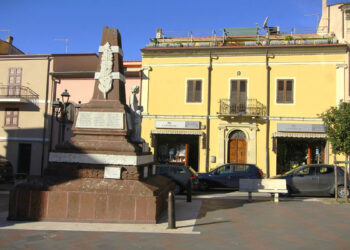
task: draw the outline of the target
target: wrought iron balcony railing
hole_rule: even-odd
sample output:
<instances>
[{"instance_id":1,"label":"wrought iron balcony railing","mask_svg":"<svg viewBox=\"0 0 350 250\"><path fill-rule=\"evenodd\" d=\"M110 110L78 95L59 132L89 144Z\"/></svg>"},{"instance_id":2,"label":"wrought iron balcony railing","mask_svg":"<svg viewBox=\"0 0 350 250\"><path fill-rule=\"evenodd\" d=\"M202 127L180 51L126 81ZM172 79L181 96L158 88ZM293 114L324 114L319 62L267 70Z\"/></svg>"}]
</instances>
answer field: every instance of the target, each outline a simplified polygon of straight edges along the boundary
<instances>
[{"instance_id":1,"label":"wrought iron balcony railing","mask_svg":"<svg viewBox=\"0 0 350 250\"><path fill-rule=\"evenodd\" d=\"M261 103L255 99L248 99L244 102L233 102L232 100L228 99L221 99L220 102L220 109L218 113L219 115L226 116L240 116L238 115L245 116L265 116L266 114L266 106L265 106Z\"/></svg>"},{"instance_id":2,"label":"wrought iron balcony railing","mask_svg":"<svg viewBox=\"0 0 350 250\"><path fill-rule=\"evenodd\" d=\"M2 100L18 98L29 101L31 100L35 100L39 98L39 95L32 90L30 88L19 85L0 85L0 99Z\"/></svg>"}]
</instances>

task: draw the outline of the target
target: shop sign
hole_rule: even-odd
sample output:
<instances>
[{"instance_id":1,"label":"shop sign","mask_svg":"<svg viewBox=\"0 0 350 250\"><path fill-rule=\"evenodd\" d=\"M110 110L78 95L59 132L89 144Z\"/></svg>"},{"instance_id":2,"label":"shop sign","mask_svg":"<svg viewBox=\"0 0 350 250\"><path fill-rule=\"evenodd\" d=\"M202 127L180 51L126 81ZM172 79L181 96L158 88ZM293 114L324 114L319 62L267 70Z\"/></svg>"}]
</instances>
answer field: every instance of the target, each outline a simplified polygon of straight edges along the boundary
<instances>
[{"instance_id":1,"label":"shop sign","mask_svg":"<svg viewBox=\"0 0 350 250\"><path fill-rule=\"evenodd\" d=\"M182 129L200 129L200 122L198 121L155 121L155 127L158 128L165 128Z\"/></svg>"},{"instance_id":2,"label":"shop sign","mask_svg":"<svg viewBox=\"0 0 350 250\"><path fill-rule=\"evenodd\" d=\"M277 131L280 132L306 132L323 133L325 132L325 128L323 124L301 124L283 123L278 123L277 126Z\"/></svg>"}]
</instances>

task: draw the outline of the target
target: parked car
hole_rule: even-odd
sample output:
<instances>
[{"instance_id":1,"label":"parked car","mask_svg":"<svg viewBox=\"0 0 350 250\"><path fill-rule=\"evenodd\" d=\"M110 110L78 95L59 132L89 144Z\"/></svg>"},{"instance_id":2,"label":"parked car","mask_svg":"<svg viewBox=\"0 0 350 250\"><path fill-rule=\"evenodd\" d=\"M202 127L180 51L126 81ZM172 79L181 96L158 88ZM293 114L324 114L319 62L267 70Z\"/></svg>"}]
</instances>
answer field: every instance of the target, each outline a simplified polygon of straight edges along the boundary
<instances>
[{"instance_id":1,"label":"parked car","mask_svg":"<svg viewBox=\"0 0 350 250\"><path fill-rule=\"evenodd\" d=\"M231 163L220 166L213 170L207 173L198 173L199 187L202 190L206 190L210 188L221 188L219 187L239 189L239 179L244 178L252 179L253 178L261 179L263 175L262 171L254 164L235 163Z\"/></svg>"},{"instance_id":2,"label":"parked car","mask_svg":"<svg viewBox=\"0 0 350 250\"><path fill-rule=\"evenodd\" d=\"M335 184L334 167L333 165L317 164L311 164L298 167L289 171L282 175L273 177L279 179L286 179L288 191L288 195L294 194L313 195L322 196L327 195L327 196L335 194ZM337 173L338 197L345 198L344 177L344 172L341 167L337 167Z\"/></svg>"},{"instance_id":3,"label":"parked car","mask_svg":"<svg viewBox=\"0 0 350 250\"><path fill-rule=\"evenodd\" d=\"M197 188L198 184L198 180L196 171L191 168L190 166L170 164L165 164L163 165L156 165L156 174L158 174L166 177L174 181L176 185L175 188L174 193L177 194L183 193L187 188L189 184L192 188Z\"/></svg>"}]
</instances>

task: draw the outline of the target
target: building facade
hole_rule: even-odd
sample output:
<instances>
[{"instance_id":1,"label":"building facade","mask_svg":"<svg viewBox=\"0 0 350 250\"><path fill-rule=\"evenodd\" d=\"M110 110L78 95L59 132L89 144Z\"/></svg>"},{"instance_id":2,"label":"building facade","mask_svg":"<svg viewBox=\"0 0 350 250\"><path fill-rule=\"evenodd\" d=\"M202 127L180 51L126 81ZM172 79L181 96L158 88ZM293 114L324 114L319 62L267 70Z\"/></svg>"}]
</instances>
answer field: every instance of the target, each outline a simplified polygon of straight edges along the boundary
<instances>
[{"instance_id":1,"label":"building facade","mask_svg":"<svg viewBox=\"0 0 350 250\"><path fill-rule=\"evenodd\" d=\"M40 175L42 168L46 165L47 159L49 137L50 129L49 131L50 100L52 88L51 80L48 73L53 70L52 57L49 55L2 55L0 59L0 122L2 125L0 129L0 155L11 163L14 173L36 175Z\"/></svg>"},{"instance_id":2,"label":"building facade","mask_svg":"<svg viewBox=\"0 0 350 250\"><path fill-rule=\"evenodd\" d=\"M254 35L232 36L228 33L221 37L213 37L167 38L163 37L158 29L158 34L142 51L142 65L143 69L142 96L143 116L142 137L150 142L157 163L182 163L191 166L200 172L206 172L221 164L237 162L257 164L268 177L287 171L294 165L332 161L331 150L325 139L324 129L319 114L349 97L344 89L348 82L345 71L348 65L347 44L340 43L331 36L312 34L296 34L292 36L276 32L267 36Z\"/></svg>"}]
</instances>

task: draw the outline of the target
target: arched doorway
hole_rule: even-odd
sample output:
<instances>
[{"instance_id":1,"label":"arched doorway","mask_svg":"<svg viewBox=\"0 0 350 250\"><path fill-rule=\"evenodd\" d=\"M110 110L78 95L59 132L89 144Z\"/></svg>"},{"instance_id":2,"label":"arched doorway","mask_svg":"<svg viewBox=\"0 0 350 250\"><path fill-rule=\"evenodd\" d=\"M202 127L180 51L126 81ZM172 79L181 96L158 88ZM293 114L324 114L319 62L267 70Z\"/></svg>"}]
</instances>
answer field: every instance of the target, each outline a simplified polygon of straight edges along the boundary
<instances>
[{"instance_id":1,"label":"arched doorway","mask_svg":"<svg viewBox=\"0 0 350 250\"><path fill-rule=\"evenodd\" d=\"M228 162L231 163L246 163L247 152L247 148L246 137L243 131L239 130L235 130L230 133L229 137L228 150Z\"/></svg>"}]
</instances>

